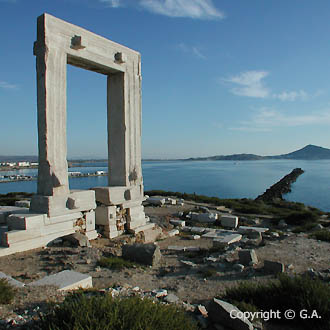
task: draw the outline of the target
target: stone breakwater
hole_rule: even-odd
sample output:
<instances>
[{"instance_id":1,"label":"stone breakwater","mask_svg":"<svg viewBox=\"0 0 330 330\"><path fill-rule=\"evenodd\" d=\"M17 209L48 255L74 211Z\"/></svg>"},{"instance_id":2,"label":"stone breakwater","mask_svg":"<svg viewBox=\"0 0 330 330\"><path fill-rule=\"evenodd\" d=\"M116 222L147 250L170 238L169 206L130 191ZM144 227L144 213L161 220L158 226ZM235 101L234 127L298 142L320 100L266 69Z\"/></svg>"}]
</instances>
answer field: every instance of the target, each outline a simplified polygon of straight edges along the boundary
<instances>
[{"instance_id":1,"label":"stone breakwater","mask_svg":"<svg viewBox=\"0 0 330 330\"><path fill-rule=\"evenodd\" d=\"M255 200L258 201L271 202L276 199L283 199L282 195L291 192L291 186L304 171L300 168L296 168L294 169L293 169L291 173L290 173L285 176L279 181L266 190L263 194L258 196Z\"/></svg>"}]
</instances>

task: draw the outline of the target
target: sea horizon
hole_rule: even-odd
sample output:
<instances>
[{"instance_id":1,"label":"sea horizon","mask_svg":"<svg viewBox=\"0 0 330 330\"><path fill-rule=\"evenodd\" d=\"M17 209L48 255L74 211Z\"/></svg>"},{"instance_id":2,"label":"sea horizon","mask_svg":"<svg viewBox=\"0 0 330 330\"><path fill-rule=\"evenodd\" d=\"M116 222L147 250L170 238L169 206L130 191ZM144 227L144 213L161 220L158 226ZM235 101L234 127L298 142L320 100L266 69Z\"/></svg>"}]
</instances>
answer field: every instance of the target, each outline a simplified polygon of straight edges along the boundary
<instances>
[{"instance_id":1,"label":"sea horizon","mask_svg":"<svg viewBox=\"0 0 330 330\"><path fill-rule=\"evenodd\" d=\"M324 211L330 211L330 160L268 160L246 161L176 161L144 161L142 165L145 190L160 190L193 193L222 198L255 198L295 168L300 167L305 171L291 187L292 192L283 196L286 200L299 202L319 208ZM107 176L94 176L96 177L69 178L70 189L87 189L97 186L107 186ZM0 183L0 193L23 191L36 193L37 180L25 182L18 182ZM99 170L107 171L107 163L103 162L97 166L90 166L89 162L84 166L68 168L70 172L78 171L84 173ZM37 169L25 169L16 171L10 171L4 173L18 173L28 175L37 174Z\"/></svg>"}]
</instances>

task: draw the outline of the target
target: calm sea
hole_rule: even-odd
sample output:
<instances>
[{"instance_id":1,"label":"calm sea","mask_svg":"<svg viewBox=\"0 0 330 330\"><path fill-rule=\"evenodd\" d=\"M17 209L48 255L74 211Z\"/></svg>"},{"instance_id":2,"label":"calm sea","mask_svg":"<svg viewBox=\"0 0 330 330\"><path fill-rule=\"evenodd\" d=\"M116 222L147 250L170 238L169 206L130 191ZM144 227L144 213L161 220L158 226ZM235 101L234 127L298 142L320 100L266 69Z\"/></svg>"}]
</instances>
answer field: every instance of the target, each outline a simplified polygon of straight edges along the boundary
<instances>
[{"instance_id":1,"label":"calm sea","mask_svg":"<svg viewBox=\"0 0 330 330\"><path fill-rule=\"evenodd\" d=\"M330 211L330 160L311 161L295 160L266 160L264 161L158 161L146 161L142 162L145 190L158 189L208 195L223 198L255 198L293 169L299 167L305 171L292 186L292 192L284 196L287 200L300 202L317 207L325 211ZM107 185L107 177L103 176L96 177L70 178L70 189L87 189L91 187ZM16 191L36 192L36 181L0 183L0 193ZM70 171L91 172L98 170L107 170L106 163L98 163L95 168L95 164L87 164L83 167L70 168ZM38 170L21 170L1 174L14 174L35 175Z\"/></svg>"}]
</instances>

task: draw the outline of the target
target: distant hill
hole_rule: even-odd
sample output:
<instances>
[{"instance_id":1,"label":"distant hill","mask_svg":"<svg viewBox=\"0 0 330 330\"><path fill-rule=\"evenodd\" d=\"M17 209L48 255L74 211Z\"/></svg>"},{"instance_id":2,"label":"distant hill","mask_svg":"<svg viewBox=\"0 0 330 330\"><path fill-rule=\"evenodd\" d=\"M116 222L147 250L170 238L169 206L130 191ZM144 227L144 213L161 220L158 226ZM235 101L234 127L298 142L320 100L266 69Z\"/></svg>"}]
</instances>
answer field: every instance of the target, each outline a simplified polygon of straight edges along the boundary
<instances>
[{"instance_id":1,"label":"distant hill","mask_svg":"<svg viewBox=\"0 0 330 330\"><path fill-rule=\"evenodd\" d=\"M315 160L330 159L330 149L325 148L318 146L312 145L308 145L300 149L287 154L278 155L270 156L263 156L252 154L245 154L219 155L206 157L202 157L183 159L179 159L182 160L188 161L211 160L226 160L237 161L256 160L279 159L286 159L309 160ZM0 156L0 162L16 162L21 161L38 162L38 156ZM77 163L108 161L105 158L104 160L98 159L85 159L75 160L71 160L67 160L70 162ZM157 159L147 159L150 160L159 160Z\"/></svg>"},{"instance_id":2,"label":"distant hill","mask_svg":"<svg viewBox=\"0 0 330 330\"><path fill-rule=\"evenodd\" d=\"M193 158L185 159L188 160L257 160L264 159L265 157L252 154L234 154L230 155L223 155L207 157Z\"/></svg>"},{"instance_id":3,"label":"distant hill","mask_svg":"<svg viewBox=\"0 0 330 330\"><path fill-rule=\"evenodd\" d=\"M6 155L2 156L0 154L0 162L19 162L23 161L34 162L38 162L38 156L4 156Z\"/></svg>"},{"instance_id":4,"label":"distant hill","mask_svg":"<svg viewBox=\"0 0 330 330\"><path fill-rule=\"evenodd\" d=\"M303 148L287 154L278 155L270 156L262 156L251 154L244 154L222 155L206 157L190 158L184 160L230 160L234 161L255 160L280 159L292 159L309 160L313 160L330 159L330 149L325 148L313 145L308 145Z\"/></svg>"},{"instance_id":5,"label":"distant hill","mask_svg":"<svg viewBox=\"0 0 330 330\"><path fill-rule=\"evenodd\" d=\"M325 148L313 145L308 145L303 148L293 152L286 154L276 156L272 156L273 159L294 159L311 160L330 159L330 149Z\"/></svg>"}]
</instances>

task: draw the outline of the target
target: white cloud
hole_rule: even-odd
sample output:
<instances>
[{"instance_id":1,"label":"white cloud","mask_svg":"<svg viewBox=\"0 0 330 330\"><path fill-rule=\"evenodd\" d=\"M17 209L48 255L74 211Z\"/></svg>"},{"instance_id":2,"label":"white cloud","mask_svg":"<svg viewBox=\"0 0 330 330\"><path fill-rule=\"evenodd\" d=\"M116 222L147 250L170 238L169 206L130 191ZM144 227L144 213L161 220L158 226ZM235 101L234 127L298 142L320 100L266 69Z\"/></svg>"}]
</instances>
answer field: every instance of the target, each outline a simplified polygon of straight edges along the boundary
<instances>
[{"instance_id":1,"label":"white cloud","mask_svg":"<svg viewBox=\"0 0 330 330\"><path fill-rule=\"evenodd\" d=\"M320 90L313 94L310 94L303 90L295 91L284 91L277 94L272 92L270 88L266 87L264 80L270 73L266 71L245 71L237 75L226 78L220 79L220 81L233 84L237 86L229 90L235 95L251 97L258 98L269 98L276 99L282 101L305 101L318 96L324 92Z\"/></svg>"},{"instance_id":2,"label":"white cloud","mask_svg":"<svg viewBox=\"0 0 330 330\"><path fill-rule=\"evenodd\" d=\"M206 55L205 57L201 52L198 47L192 47L192 50L194 54L198 57L202 59L206 59Z\"/></svg>"},{"instance_id":3,"label":"white cloud","mask_svg":"<svg viewBox=\"0 0 330 330\"><path fill-rule=\"evenodd\" d=\"M13 84L9 84L9 83L4 81L0 81L0 88L5 89L17 89L18 87L18 86Z\"/></svg>"},{"instance_id":4,"label":"white cloud","mask_svg":"<svg viewBox=\"0 0 330 330\"><path fill-rule=\"evenodd\" d=\"M281 94L273 94L273 97L278 99L282 101L294 101L298 99L303 100L303 101L308 99L309 97L309 95L303 90L299 90L301 91L293 91L289 92L285 91L280 93Z\"/></svg>"},{"instance_id":5,"label":"white cloud","mask_svg":"<svg viewBox=\"0 0 330 330\"><path fill-rule=\"evenodd\" d=\"M265 98L269 97L270 93L269 89L264 85L263 80L269 73L265 71L247 71L243 72L236 76L232 76L228 78L222 80L226 82L232 83L238 86L231 89L231 92L236 95L243 96L258 98Z\"/></svg>"},{"instance_id":6,"label":"white cloud","mask_svg":"<svg viewBox=\"0 0 330 330\"><path fill-rule=\"evenodd\" d=\"M230 127L229 130L239 131L248 132L269 132L272 130L268 128L256 127L239 126L237 127Z\"/></svg>"},{"instance_id":7,"label":"white cloud","mask_svg":"<svg viewBox=\"0 0 330 330\"><path fill-rule=\"evenodd\" d=\"M140 0L140 6L154 13L172 17L187 17L197 19L224 19L225 17L224 13L215 7L212 0Z\"/></svg>"},{"instance_id":8,"label":"white cloud","mask_svg":"<svg viewBox=\"0 0 330 330\"><path fill-rule=\"evenodd\" d=\"M105 3L108 7L117 8L121 6L122 6L121 0L99 0L100 2Z\"/></svg>"},{"instance_id":9,"label":"white cloud","mask_svg":"<svg viewBox=\"0 0 330 330\"><path fill-rule=\"evenodd\" d=\"M201 51L199 47L195 46L189 46L184 43L180 43L178 46L179 49L184 52L187 53L193 54L195 56L201 59L206 59L206 57Z\"/></svg>"},{"instance_id":10,"label":"white cloud","mask_svg":"<svg viewBox=\"0 0 330 330\"><path fill-rule=\"evenodd\" d=\"M278 127L294 127L301 126L330 124L330 111L325 111L317 112L313 114L295 115L291 115L275 110L267 108L261 108L257 113L252 116L250 120L244 121L239 122L239 125L235 127L231 127L230 130L249 131L270 131Z\"/></svg>"}]
</instances>

